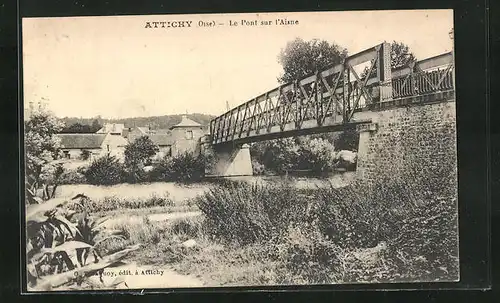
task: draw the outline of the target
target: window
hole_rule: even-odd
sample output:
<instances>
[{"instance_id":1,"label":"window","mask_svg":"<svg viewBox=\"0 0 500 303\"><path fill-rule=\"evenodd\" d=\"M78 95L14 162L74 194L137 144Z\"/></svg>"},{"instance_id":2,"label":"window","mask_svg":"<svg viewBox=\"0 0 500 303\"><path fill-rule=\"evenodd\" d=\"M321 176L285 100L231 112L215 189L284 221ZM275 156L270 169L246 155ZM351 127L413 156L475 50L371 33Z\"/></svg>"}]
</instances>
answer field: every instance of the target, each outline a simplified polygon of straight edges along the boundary
<instances>
[{"instance_id":1,"label":"window","mask_svg":"<svg viewBox=\"0 0 500 303\"><path fill-rule=\"evenodd\" d=\"M71 155L70 155L69 151L63 151L64 155L64 156L66 159L70 159Z\"/></svg>"},{"instance_id":2,"label":"window","mask_svg":"<svg viewBox=\"0 0 500 303\"><path fill-rule=\"evenodd\" d=\"M107 151L109 152L110 151L109 144L107 146Z\"/></svg>"},{"instance_id":3,"label":"window","mask_svg":"<svg viewBox=\"0 0 500 303\"><path fill-rule=\"evenodd\" d=\"M186 131L186 139L190 140L193 139L193 131Z\"/></svg>"},{"instance_id":4,"label":"window","mask_svg":"<svg viewBox=\"0 0 500 303\"><path fill-rule=\"evenodd\" d=\"M172 152L171 145L167 145L166 147L165 154L166 156L170 157L172 156Z\"/></svg>"}]
</instances>

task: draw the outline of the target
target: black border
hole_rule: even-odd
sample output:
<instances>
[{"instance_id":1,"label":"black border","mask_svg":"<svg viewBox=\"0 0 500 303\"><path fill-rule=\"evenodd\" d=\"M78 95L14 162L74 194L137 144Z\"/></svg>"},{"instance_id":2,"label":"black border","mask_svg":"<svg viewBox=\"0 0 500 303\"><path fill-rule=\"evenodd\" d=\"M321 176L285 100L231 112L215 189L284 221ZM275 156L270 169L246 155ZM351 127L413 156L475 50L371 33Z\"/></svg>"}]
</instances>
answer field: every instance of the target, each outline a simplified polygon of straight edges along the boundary
<instances>
[{"instance_id":1,"label":"black border","mask_svg":"<svg viewBox=\"0 0 500 303\"><path fill-rule=\"evenodd\" d=\"M208 13L339 10L454 8L455 29L457 101L458 125L460 231L461 282L453 283L369 285L366 289L399 289L406 285L411 289L452 288L459 286L470 289L479 289L488 288L491 283L489 239L489 163L491 163L488 138L489 128L487 117L488 113L487 95L488 91L486 69L488 12L486 2L464 0L385 2L344 0L333 3L307 3L303 1L289 1L277 4L268 2L247 4L224 3L220 1L201 1L201 3L161 3L149 1L84 1L44 0L46 1L26 0L19 3L20 16L26 17L57 16L124 15L177 13ZM6 181L13 181L17 184L4 186L3 193L7 193L9 199L2 212L2 223L6 226L1 230L10 231L11 239L5 241L13 251L7 251L4 256L4 249L0 249L0 253L12 270L13 276L0 275L4 281L0 294L5 290L18 292L20 274L18 261L21 254L18 244L22 233L15 234L13 226L20 226L19 205L19 151L10 148L2 151L9 160L5 166ZM22 125L18 125L18 105L12 101L2 102L4 117L2 130L6 146L19 146L18 134L22 132ZM5 42L1 44L2 58L4 54L15 60L7 61L8 78L1 78L0 87L12 91L16 90L17 76L22 77L21 69L16 76L15 72L17 65L16 58L21 52L15 52L17 34L10 32ZM336 286L262 288L266 291L279 290L355 290L360 286ZM248 288L220 288L216 292L248 291ZM6 16L3 5L0 12ZM194 289L186 289L193 295ZM167 290L178 293L183 290ZM15 24L20 25L19 16ZM20 101L23 94L19 89ZM309 292L299 294L308 296ZM253 291L252 294L264 295ZM466 103L459 100L471 100ZM17 95L17 90L11 96Z\"/></svg>"}]
</instances>

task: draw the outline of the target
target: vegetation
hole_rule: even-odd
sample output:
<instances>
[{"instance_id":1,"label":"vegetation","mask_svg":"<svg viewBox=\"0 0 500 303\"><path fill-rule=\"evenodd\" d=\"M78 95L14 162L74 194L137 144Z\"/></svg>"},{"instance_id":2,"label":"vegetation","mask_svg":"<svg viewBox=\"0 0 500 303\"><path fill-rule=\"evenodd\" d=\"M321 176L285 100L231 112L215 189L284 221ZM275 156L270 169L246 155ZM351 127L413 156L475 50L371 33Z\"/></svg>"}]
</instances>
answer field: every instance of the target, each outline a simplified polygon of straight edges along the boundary
<instances>
[{"instance_id":1,"label":"vegetation","mask_svg":"<svg viewBox=\"0 0 500 303\"><path fill-rule=\"evenodd\" d=\"M116 159L116 157L108 155L93 160L89 167L85 170L83 174L84 174L88 183L95 185L112 185L120 183L124 181L125 177L125 170L122 163Z\"/></svg>"},{"instance_id":2,"label":"vegetation","mask_svg":"<svg viewBox=\"0 0 500 303\"><path fill-rule=\"evenodd\" d=\"M107 231L102 228L102 221L88 215L85 207L76 200L52 199L41 204L28 206L26 211L27 235L27 278L30 289L45 291L68 285L83 285L90 282L87 278L97 273L101 273L104 268L108 267L124 258L130 252L139 248L139 246L123 248L113 254L105 255L98 252L98 246L113 238L125 238L120 231ZM66 206L76 204L82 207L77 211L72 210ZM104 285L96 285L90 284L94 287L101 287Z\"/></svg>"},{"instance_id":3,"label":"vegetation","mask_svg":"<svg viewBox=\"0 0 500 303\"><path fill-rule=\"evenodd\" d=\"M78 169L73 169L64 171L61 176L60 179L59 183L62 184L83 184L87 183L87 180L85 175L84 174L84 168L80 168Z\"/></svg>"},{"instance_id":4,"label":"vegetation","mask_svg":"<svg viewBox=\"0 0 500 303\"><path fill-rule=\"evenodd\" d=\"M410 65L409 63L417 61L416 56L410 51L409 46L401 42L393 41L391 44L391 69L395 69ZM366 67L363 71L361 75L362 78L366 77L370 67ZM377 72L376 66L373 67L370 77L375 77Z\"/></svg>"},{"instance_id":5,"label":"vegetation","mask_svg":"<svg viewBox=\"0 0 500 303\"><path fill-rule=\"evenodd\" d=\"M82 150L81 152L80 159L86 161L84 160L88 160L90 157L91 153L90 151L85 149L86 150Z\"/></svg>"},{"instance_id":6,"label":"vegetation","mask_svg":"<svg viewBox=\"0 0 500 303\"><path fill-rule=\"evenodd\" d=\"M421 178L421 173L415 170L401 174L388 173L371 184L354 184L341 188L320 188L313 190L302 190L290 187L285 183L278 185L250 185L243 183L221 185L216 187L198 199L197 203L204 215L204 227L205 237L213 236L212 244L221 243L233 253L241 248L237 256L231 256L241 267L248 262L266 264L267 272L252 272L254 276L244 280L258 280L270 283L324 283L409 281L413 280L432 281L438 279L453 279L458 277L458 263L456 199L452 188L437 189L428 184L440 175L443 180L453 179L453 174L443 175L444 169L429 178ZM233 266L224 261L230 252L217 257L218 266ZM435 188L432 195L417 188ZM240 260L244 255L255 254L250 260Z\"/></svg>"},{"instance_id":7,"label":"vegetation","mask_svg":"<svg viewBox=\"0 0 500 303\"><path fill-rule=\"evenodd\" d=\"M101 129L103 127L102 126L97 119L94 119L91 125L79 123L80 122L76 122L68 126L64 127L61 131L63 133L94 133Z\"/></svg>"},{"instance_id":8,"label":"vegetation","mask_svg":"<svg viewBox=\"0 0 500 303\"><path fill-rule=\"evenodd\" d=\"M168 129L181 121L182 115L166 115L162 116L136 117L131 118L113 119L106 119L101 117L87 118L67 117L60 119L64 124L70 126L76 124L83 125L84 130L88 130L87 126L92 130L96 129L97 125L101 126L96 131L102 127L105 123L120 123L125 125L125 127L143 126L148 125L155 129ZM189 118L194 120L203 125L209 125L210 120L211 120L215 117L211 115L194 113L188 115Z\"/></svg>"},{"instance_id":9,"label":"vegetation","mask_svg":"<svg viewBox=\"0 0 500 303\"><path fill-rule=\"evenodd\" d=\"M102 199L85 199L84 201L87 211L92 213L99 212L105 212L117 210L132 209L137 209L157 207L161 207L174 206L174 201L167 196L160 196L153 193L150 197L144 198L135 198L112 196L107 196Z\"/></svg>"},{"instance_id":10,"label":"vegetation","mask_svg":"<svg viewBox=\"0 0 500 303\"><path fill-rule=\"evenodd\" d=\"M263 174L271 172L279 174L292 170L309 170L316 175L321 175L344 165L337 156L339 149L351 150L357 151L357 147L359 140L359 135L348 130L338 135L331 134L278 139L255 143L251 147L251 154L254 170L256 174Z\"/></svg>"},{"instance_id":11,"label":"vegetation","mask_svg":"<svg viewBox=\"0 0 500 303\"><path fill-rule=\"evenodd\" d=\"M148 176L144 169L144 165L150 165L152 157L159 151L158 147L150 138L146 136L142 136L133 141L128 143L125 148L125 166L127 171L128 181L131 183L142 182L148 180Z\"/></svg>"},{"instance_id":12,"label":"vegetation","mask_svg":"<svg viewBox=\"0 0 500 303\"><path fill-rule=\"evenodd\" d=\"M62 166L53 162L58 156L59 141L55 134L61 130L62 124L47 110L43 104L39 104L38 108L32 112L29 120L25 121L24 130L25 155L25 190L26 202L29 204L40 203L46 200L53 198L61 175L63 172ZM38 189L42 189L42 196L38 195Z\"/></svg>"},{"instance_id":13,"label":"vegetation","mask_svg":"<svg viewBox=\"0 0 500 303\"><path fill-rule=\"evenodd\" d=\"M236 242L243 245L277 236L290 224L299 223L307 205L305 198L295 197L296 192L287 184L268 186L249 185L245 183L234 183L227 186L216 186L203 196L198 199L197 205L204 214L206 219L205 223L209 233L226 242Z\"/></svg>"},{"instance_id":14,"label":"vegetation","mask_svg":"<svg viewBox=\"0 0 500 303\"><path fill-rule=\"evenodd\" d=\"M283 67L284 72L282 76L277 79L281 83L286 83L291 82L323 69L329 66L339 64L347 55L347 50L333 43L331 45L328 41L314 39L310 41L305 41L300 38L298 38L288 43L281 51L278 57L278 61Z\"/></svg>"}]
</instances>

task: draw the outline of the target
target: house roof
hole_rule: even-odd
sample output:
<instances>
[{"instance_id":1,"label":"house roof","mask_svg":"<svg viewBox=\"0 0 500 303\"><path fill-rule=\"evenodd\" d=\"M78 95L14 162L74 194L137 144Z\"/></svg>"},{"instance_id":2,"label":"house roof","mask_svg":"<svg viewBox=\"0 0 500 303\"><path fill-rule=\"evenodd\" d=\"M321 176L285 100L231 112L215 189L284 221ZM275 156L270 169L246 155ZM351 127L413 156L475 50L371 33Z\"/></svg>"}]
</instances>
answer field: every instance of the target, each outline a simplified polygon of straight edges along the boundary
<instances>
[{"instance_id":1,"label":"house roof","mask_svg":"<svg viewBox=\"0 0 500 303\"><path fill-rule=\"evenodd\" d=\"M100 148L103 142L107 135L107 134L80 133L79 133L77 134L56 134L61 140L61 144L62 148L73 149L93 149Z\"/></svg>"},{"instance_id":2,"label":"house roof","mask_svg":"<svg viewBox=\"0 0 500 303\"><path fill-rule=\"evenodd\" d=\"M97 133L122 133L123 129L125 128L124 124L118 124L112 123L114 124L105 124L102 128L97 131Z\"/></svg>"},{"instance_id":3,"label":"house roof","mask_svg":"<svg viewBox=\"0 0 500 303\"><path fill-rule=\"evenodd\" d=\"M104 140L106 143L107 144L111 144L115 146L122 147L127 145L128 141L124 137L120 136L110 135L111 136L106 136L108 137Z\"/></svg>"},{"instance_id":4,"label":"house roof","mask_svg":"<svg viewBox=\"0 0 500 303\"><path fill-rule=\"evenodd\" d=\"M182 117L181 122L171 127L171 129L175 128L184 127L202 127L202 125L190 119L185 115L183 116Z\"/></svg>"},{"instance_id":5,"label":"house roof","mask_svg":"<svg viewBox=\"0 0 500 303\"><path fill-rule=\"evenodd\" d=\"M153 141L156 145L161 146L172 145L174 141L171 135L169 134L151 134L147 136L151 139L152 143Z\"/></svg>"}]
</instances>

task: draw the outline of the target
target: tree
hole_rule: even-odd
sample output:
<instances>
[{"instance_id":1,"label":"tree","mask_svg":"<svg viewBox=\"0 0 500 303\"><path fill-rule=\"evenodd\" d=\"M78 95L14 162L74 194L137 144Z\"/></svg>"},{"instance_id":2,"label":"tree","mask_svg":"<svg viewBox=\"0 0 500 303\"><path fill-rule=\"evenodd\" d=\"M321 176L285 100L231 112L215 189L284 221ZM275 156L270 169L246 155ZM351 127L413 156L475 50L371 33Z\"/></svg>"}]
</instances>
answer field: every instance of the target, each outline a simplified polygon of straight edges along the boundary
<instances>
[{"instance_id":1,"label":"tree","mask_svg":"<svg viewBox=\"0 0 500 303\"><path fill-rule=\"evenodd\" d=\"M38 108L33 111L28 121L26 121L24 126L25 130L24 134L25 146L25 160L26 197L28 203L37 203L42 202L36 196L37 189L43 187L43 194L42 199L48 199L53 197L57 186L57 181L62 173L62 167L53 163L58 156L60 141L55 135L62 129L63 125L55 116L47 110L43 104L40 104ZM53 188L49 192L49 185L53 184Z\"/></svg>"},{"instance_id":2,"label":"tree","mask_svg":"<svg viewBox=\"0 0 500 303\"><path fill-rule=\"evenodd\" d=\"M132 142L129 142L125 148L125 163L127 167L142 167L150 161L151 159L159 150L158 146L147 136L142 136Z\"/></svg>"},{"instance_id":3,"label":"tree","mask_svg":"<svg viewBox=\"0 0 500 303\"><path fill-rule=\"evenodd\" d=\"M144 166L149 164L151 162L151 158L160 150L148 136L142 136L132 142L129 142L125 148L125 164L126 170L128 174L128 182L133 183L147 181L148 175L144 170Z\"/></svg>"},{"instance_id":4,"label":"tree","mask_svg":"<svg viewBox=\"0 0 500 303\"><path fill-rule=\"evenodd\" d=\"M297 38L289 43L281 51L278 57L278 62L283 66L284 74L277 79L281 83L288 83L306 76L315 72L326 68L327 66L339 64L347 55L347 50L333 43L331 44L323 40L314 39L310 41L305 41L301 38Z\"/></svg>"},{"instance_id":5,"label":"tree","mask_svg":"<svg viewBox=\"0 0 500 303\"><path fill-rule=\"evenodd\" d=\"M294 138L282 138L254 143L251 147L250 151L252 157L265 166L268 170L281 173L287 170L295 168L299 159L299 145Z\"/></svg>"},{"instance_id":6,"label":"tree","mask_svg":"<svg viewBox=\"0 0 500 303\"><path fill-rule=\"evenodd\" d=\"M90 128L92 133L95 133L96 132L102 128L102 126L98 119L94 119Z\"/></svg>"},{"instance_id":7,"label":"tree","mask_svg":"<svg viewBox=\"0 0 500 303\"><path fill-rule=\"evenodd\" d=\"M396 69L402 67L408 66L411 62L415 62L417 59L415 55L409 50L409 46L401 42L393 41L391 44L391 69ZM369 67L365 67L361 75L361 79L362 78L366 77L367 73L368 73ZM375 65L370 76L371 77L375 77L377 72Z\"/></svg>"},{"instance_id":8,"label":"tree","mask_svg":"<svg viewBox=\"0 0 500 303\"><path fill-rule=\"evenodd\" d=\"M341 150L356 151L358 150L359 142L359 133L355 130L357 129L349 128L341 132L341 133L337 138L334 143L336 151L337 150Z\"/></svg>"},{"instance_id":9,"label":"tree","mask_svg":"<svg viewBox=\"0 0 500 303\"><path fill-rule=\"evenodd\" d=\"M86 124L82 124L77 122L77 123L72 124L68 127L64 128L61 132L66 133L91 133L92 131L90 126Z\"/></svg>"},{"instance_id":10,"label":"tree","mask_svg":"<svg viewBox=\"0 0 500 303\"><path fill-rule=\"evenodd\" d=\"M391 44L391 67L392 69L396 69L402 67L407 66L411 62L417 61L415 56L411 51L410 53L409 47L405 44L401 42L393 41Z\"/></svg>"},{"instance_id":11,"label":"tree","mask_svg":"<svg viewBox=\"0 0 500 303\"><path fill-rule=\"evenodd\" d=\"M301 144L300 149L300 159L298 162L299 168L307 168L311 170L316 173L320 173L327 172L333 168L335 164L335 152L334 145L324 139L319 138L315 138L310 140L306 143L305 141Z\"/></svg>"}]
</instances>

